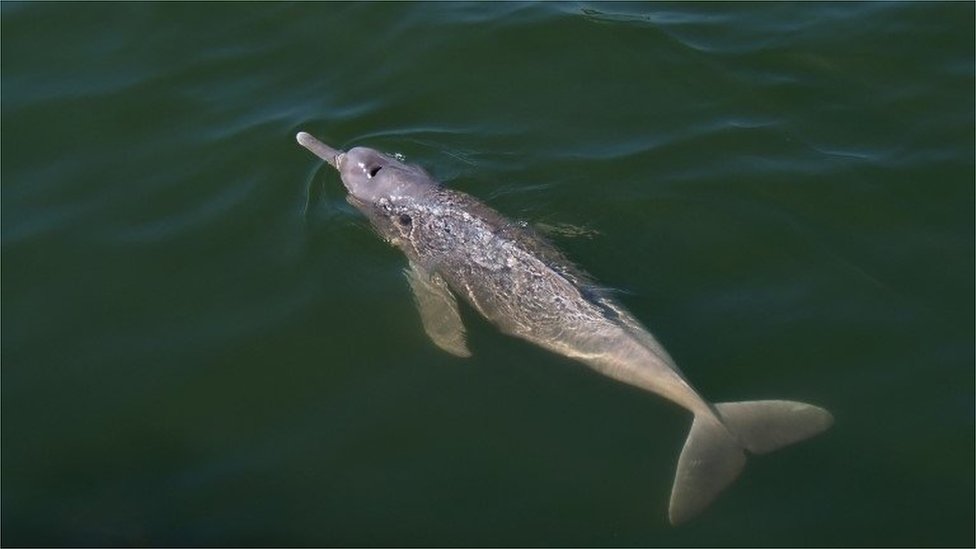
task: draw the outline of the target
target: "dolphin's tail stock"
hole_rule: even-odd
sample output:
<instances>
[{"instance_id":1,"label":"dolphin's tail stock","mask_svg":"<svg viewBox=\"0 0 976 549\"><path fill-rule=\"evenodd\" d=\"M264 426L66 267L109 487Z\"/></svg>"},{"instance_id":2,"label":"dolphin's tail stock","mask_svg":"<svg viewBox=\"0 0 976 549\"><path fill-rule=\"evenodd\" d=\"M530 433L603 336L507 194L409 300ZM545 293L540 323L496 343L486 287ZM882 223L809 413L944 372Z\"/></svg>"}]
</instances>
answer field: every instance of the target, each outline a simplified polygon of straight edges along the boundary
<instances>
[{"instance_id":1,"label":"dolphin's tail stock","mask_svg":"<svg viewBox=\"0 0 976 549\"><path fill-rule=\"evenodd\" d=\"M737 477L746 462L746 451L756 454L766 453L813 436L827 429L834 422L831 414L823 408L799 402L769 400L722 403L714 405L721 422L713 415L699 414L695 416L691 429L679 459L670 502L669 516L671 524L679 524L695 516L711 503L717 495Z\"/></svg>"}]
</instances>

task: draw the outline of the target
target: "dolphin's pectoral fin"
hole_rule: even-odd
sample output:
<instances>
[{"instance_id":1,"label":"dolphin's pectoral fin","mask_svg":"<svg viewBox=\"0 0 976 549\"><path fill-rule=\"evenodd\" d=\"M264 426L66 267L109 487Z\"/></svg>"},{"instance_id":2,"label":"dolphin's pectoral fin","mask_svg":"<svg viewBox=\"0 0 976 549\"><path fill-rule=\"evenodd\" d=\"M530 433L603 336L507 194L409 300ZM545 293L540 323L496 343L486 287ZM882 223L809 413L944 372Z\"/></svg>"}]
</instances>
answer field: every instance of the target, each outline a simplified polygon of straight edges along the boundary
<instances>
[{"instance_id":1,"label":"dolphin's pectoral fin","mask_svg":"<svg viewBox=\"0 0 976 549\"><path fill-rule=\"evenodd\" d=\"M420 313L425 332L439 348L459 357L470 357L471 353L466 344L465 329L460 316L456 299L445 282L438 274L428 273L418 266L411 262L410 266L405 272Z\"/></svg>"}]
</instances>

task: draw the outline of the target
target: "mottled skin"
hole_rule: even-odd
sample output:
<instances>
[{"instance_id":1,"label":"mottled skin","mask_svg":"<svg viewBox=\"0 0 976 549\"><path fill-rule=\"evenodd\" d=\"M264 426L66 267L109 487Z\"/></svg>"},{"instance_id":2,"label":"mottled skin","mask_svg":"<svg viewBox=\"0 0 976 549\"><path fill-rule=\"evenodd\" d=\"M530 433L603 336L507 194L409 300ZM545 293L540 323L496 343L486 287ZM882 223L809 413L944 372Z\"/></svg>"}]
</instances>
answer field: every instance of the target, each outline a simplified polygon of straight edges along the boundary
<instances>
[{"instance_id":1,"label":"mottled skin","mask_svg":"<svg viewBox=\"0 0 976 549\"><path fill-rule=\"evenodd\" d=\"M438 346L458 356L469 356L454 295L458 295L502 331L581 362L604 375L660 395L692 411L695 419L678 463L669 512L672 523L683 522L701 511L735 478L746 462L746 451L763 454L826 430L833 419L825 409L803 403L771 400L710 404L698 395L656 339L629 314L559 252L529 228L510 221L466 193L443 188L423 170L371 149L356 147L345 153L331 148L303 132L297 135L297 141L336 168L349 192L348 201L365 214L380 235L405 253L411 265L408 275L427 333Z\"/></svg>"},{"instance_id":2,"label":"mottled skin","mask_svg":"<svg viewBox=\"0 0 976 549\"><path fill-rule=\"evenodd\" d=\"M525 226L510 221L466 193L439 187L432 182L432 187L420 196L401 196L392 200L384 198L371 205L352 199L352 203L365 212L378 232L403 251L410 260L428 272L440 275L454 291L503 332L529 341L557 353L579 360L601 373L666 397L696 412L710 413L707 405L688 385L667 353L637 321L554 248Z\"/></svg>"}]
</instances>

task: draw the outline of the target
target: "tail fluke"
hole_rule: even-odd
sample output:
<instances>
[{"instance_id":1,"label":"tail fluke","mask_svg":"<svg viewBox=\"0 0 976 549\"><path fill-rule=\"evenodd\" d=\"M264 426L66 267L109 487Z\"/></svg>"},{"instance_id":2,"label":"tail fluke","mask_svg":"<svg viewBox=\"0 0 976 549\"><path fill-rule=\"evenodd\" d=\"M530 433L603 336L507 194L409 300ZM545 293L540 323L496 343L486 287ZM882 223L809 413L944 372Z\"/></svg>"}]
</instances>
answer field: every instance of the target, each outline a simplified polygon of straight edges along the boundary
<instances>
[{"instance_id":1,"label":"tail fluke","mask_svg":"<svg viewBox=\"0 0 976 549\"><path fill-rule=\"evenodd\" d=\"M712 416L699 415L695 417L689 434L679 458L670 500L669 515L670 522L675 525L686 521L699 513L713 501L716 496L738 476L746 462L746 456L743 448L727 429Z\"/></svg>"},{"instance_id":2,"label":"tail fluke","mask_svg":"<svg viewBox=\"0 0 976 549\"><path fill-rule=\"evenodd\" d=\"M823 408L800 402L775 400L721 403L714 405L721 417L722 421L750 452L758 454L766 453L806 439L822 432L833 424L833 416Z\"/></svg>"},{"instance_id":3,"label":"tail fluke","mask_svg":"<svg viewBox=\"0 0 976 549\"><path fill-rule=\"evenodd\" d=\"M714 405L722 421L713 416L701 414L696 416L679 459L670 502L669 516L671 524L679 524L695 516L707 507L724 488L734 481L745 465L747 448L751 453L765 453L808 438L827 429L834 422L831 414L822 408L803 403L787 401L746 401Z\"/></svg>"}]
</instances>

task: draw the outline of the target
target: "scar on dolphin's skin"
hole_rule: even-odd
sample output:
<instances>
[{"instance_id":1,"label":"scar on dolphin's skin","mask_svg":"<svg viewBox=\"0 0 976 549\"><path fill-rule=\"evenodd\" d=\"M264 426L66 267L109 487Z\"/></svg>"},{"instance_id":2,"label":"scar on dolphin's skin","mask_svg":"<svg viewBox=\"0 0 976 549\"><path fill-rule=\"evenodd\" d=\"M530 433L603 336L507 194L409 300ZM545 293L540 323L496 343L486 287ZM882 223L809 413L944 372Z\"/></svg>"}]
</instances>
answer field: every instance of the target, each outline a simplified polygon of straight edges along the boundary
<instances>
[{"instance_id":1,"label":"scar on dolphin's skin","mask_svg":"<svg viewBox=\"0 0 976 549\"><path fill-rule=\"evenodd\" d=\"M436 346L458 357L470 356L456 295L505 333L581 362L599 373L664 397L693 413L692 427L679 457L670 499L669 518L672 524L679 524L702 512L740 473L749 454L766 453L826 431L834 420L824 408L799 402L776 400L711 403L700 396L655 337L605 291L536 232L507 219L470 195L440 186L424 169L373 149L358 147L345 151L334 149L302 131L295 136L300 144L336 169L348 193L347 200L365 215L380 236L400 249L408 259L406 274L426 332Z\"/></svg>"}]
</instances>

